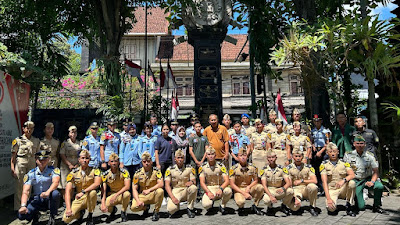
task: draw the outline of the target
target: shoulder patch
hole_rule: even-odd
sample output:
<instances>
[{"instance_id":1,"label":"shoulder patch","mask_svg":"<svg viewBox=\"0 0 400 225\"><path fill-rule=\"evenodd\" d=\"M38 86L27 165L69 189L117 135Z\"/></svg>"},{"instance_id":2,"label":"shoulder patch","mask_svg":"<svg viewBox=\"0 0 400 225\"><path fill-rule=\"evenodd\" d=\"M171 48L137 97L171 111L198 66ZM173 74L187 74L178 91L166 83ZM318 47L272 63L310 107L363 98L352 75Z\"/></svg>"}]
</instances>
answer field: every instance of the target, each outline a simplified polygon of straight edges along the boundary
<instances>
[{"instance_id":1,"label":"shoulder patch","mask_svg":"<svg viewBox=\"0 0 400 225\"><path fill-rule=\"evenodd\" d=\"M310 138L307 136L306 139L308 142L311 142Z\"/></svg>"},{"instance_id":2,"label":"shoulder patch","mask_svg":"<svg viewBox=\"0 0 400 225\"><path fill-rule=\"evenodd\" d=\"M17 144L17 140L15 138L12 142L12 146L15 146Z\"/></svg>"},{"instance_id":3,"label":"shoulder patch","mask_svg":"<svg viewBox=\"0 0 400 225\"><path fill-rule=\"evenodd\" d=\"M120 170L124 178L129 178L130 176L129 172L125 169L123 168L120 169Z\"/></svg>"},{"instance_id":4,"label":"shoulder patch","mask_svg":"<svg viewBox=\"0 0 400 225\"><path fill-rule=\"evenodd\" d=\"M72 180L73 176L70 172L66 178L66 181L69 182Z\"/></svg>"},{"instance_id":5,"label":"shoulder patch","mask_svg":"<svg viewBox=\"0 0 400 225\"><path fill-rule=\"evenodd\" d=\"M312 167L310 167L310 171L315 174L315 169Z\"/></svg>"},{"instance_id":6,"label":"shoulder patch","mask_svg":"<svg viewBox=\"0 0 400 225\"><path fill-rule=\"evenodd\" d=\"M229 172L229 176L232 176L234 174L234 170L232 169L230 169Z\"/></svg>"},{"instance_id":7,"label":"shoulder patch","mask_svg":"<svg viewBox=\"0 0 400 225\"><path fill-rule=\"evenodd\" d=\"M138 182L138 177L136 176L134 176L133 181L134 184L136 185Z\"/></svg>"},{"instance_id":8,"label":"shoulder patch","mask_svg":"<svg viewBox=\"0 0 400 225\"><path fill-rule=\"evenodd\" d=\"M100 138L102 142L103 141L107 138L105 138L105 134L103 133Z\"/></svg>"},{"instance_id":9,"label":"shoulder patch","mask_svg":"<svg viewBox=\"0 0 400 225\"><path fill-rule=\"evenodd\" d=\"M203 170L202 166L200 166L198 170L198 172L200 175ZM204 166L204 163L203 164Z\"/></svg>"},{"instance_id":10,"label":"shoulder patch","mask_svg":"<svg viewBox=\"0 0 400 225\"><path fill-rule=\"evenodd\" d=\"M61 149L62 148L65 146L65 142L64 141L61 145Z\"/></svg>"},{"instance_id":11,"label":"shoulder patch","mask_svg":"<svg viewBox=\"0 0 400 225\"><path fill-rule=\"evenodd\" d=\"M347 161L344 165L346 166L344 167L348 167L349 169L350 165Z\"/></svg>"},{"instance_id":12,"label":"shoulder patch","mask_svg":"<svg viewBox=\"0 0 400 225\"><path fill-rule=\"evenodd\" d=\"M105 183L107 179L107 174L106 173L102 173L101 178L102 178L102 182Z\"/></svg>"},{"instance_id":13,"label":"shoulder patch","mask_svg":"<svg viewBox=\"0 0 400 225\"><path fill-rule=\"evenodd\" d=\"M191 170L194 176L195 174L196 176L196 169L192 167Z\"/></svg>"},{"instance_id":14,"label":"shoulder patch","mask_svg":"<svg viewBox=\"0 0 400 225\"><path fill-rule=\"evenodd\" d=\"M157 171L157 174L156 175L158 179L162 179L162 175L161 171Z\"/></svg>"},{"instance_id":15,"label":"shoulder patch","mask_svg":"<svg viewBox=\"0 0 400 225\"><path fill-rule=\"evenodd\" d=\"M169 168L168 168L165 173L165 177L168 177L171 173Z\"/></svg>"},{"instance_id":16,"label":"shoulder patch","mask_svg":"<svg viewBox=\"0 0 400 225\"><path fill-rule=\"evenodd\" d=\"M23 183L26 183L27 182L29 178L28 174L25 174L23 179Z\"/></svg>"},{"instance_id":17,"label":"shoulder patch","mask_svg":"<svg viewBox=\"0 0 400 225\"><path fill-rule=\"evenodd\" d=\"M89 143L85 140L86 141L83 141L82 145L86 147L88 144Z\"/></svg>"},{"instance_id":18,"label":"shoulder patch","mask_svg":"<svg viewBox=\"0 0 400 225\"><path fill-rule=\"evenodd\" d=\"M261 169L259 172L259 176L262 176L264 173L264 169Z\"/></svg>"},{"instance_id":19,"label":"shoulder patch","mask_svg":"<svg viewBox=\"0 0 400 225\"><path fill-rule=\"evenodd\" d=\"M285 166L285 168L283 168L283 172L286 174L288 174L288 170Z\"/></svg>"},{"instance_id":20,"label":"shoulder patch","mask_svg":"<svg viewBox=\"0 0 400 225\"><path fill-rule=\"evenodd\" d=\"M321 164L319 168L319 171L322 172L325 168L324 164Z\"/></svg>"},{"instance_id":21,"label":"shoulder patch","mask_svg":"<svg viewBox=\"0 0 400 225\"><path fill-rule=\"evenodd\" d=\"M221 171L226 174L227 172L226 168L223 164L221 167Z\"/></svg>"},{"instance_id":22,"label":"shoulder patch","mask_svg":"<svg viewBox=\"0 0 400 225\"><path fill-rule=\"evenodd\" d=\"M286 138L287 138L289 141L291 137L289 133Z\"/></svg>"},{"instance_id":23,"label":"shoulder patch","mask_svg":"<svg viewBox=\"0 0 400 225\"><path fill-rule=\"evenodd\" d=\"M94 174L95 176L99 176L100 174L100 170L99 169L95 169Z\"/></svg>"},{"instance_id":24,"label":"shoulder patch","mask_svg":"<svg viewBox=\"0 0 400 225\"><path fill-rule=\"evenodd\" d=\"M271 139L271 137L272 137L270 133L267 133L268 138Z\"/></svg>"},{"instance_id":25,"label":"shoulder patch","mask_svg":"<svg viewBox=\"0 0 400 225\"><path fill-rule=\"evenodd\" d=\"M53 172L58 175L60 175L60 169L58 168L54 168Z\"/></svg>"}]
</instances>

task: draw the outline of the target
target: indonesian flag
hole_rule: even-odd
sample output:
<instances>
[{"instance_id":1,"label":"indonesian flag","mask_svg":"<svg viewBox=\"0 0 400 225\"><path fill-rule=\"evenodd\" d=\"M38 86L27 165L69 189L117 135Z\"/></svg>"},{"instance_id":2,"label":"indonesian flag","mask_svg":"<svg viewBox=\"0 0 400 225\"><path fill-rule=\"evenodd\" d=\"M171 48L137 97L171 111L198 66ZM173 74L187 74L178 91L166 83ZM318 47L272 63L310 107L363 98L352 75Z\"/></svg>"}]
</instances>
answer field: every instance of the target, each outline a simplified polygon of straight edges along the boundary
<instances>
[{"instance_id":1,"label":"indonesian flag","mask_svg":"<svg viewBox=\"0 0 400 225\"><path fill-rule=\"evenodd\" d=\"M163 88L165 84L165 80L166 78L165 73L160 63L160 87Z\"/></svg>"},{"instance_id":2,"label":"indonesian flag","mask_svg":"<svg viewBox=\"0 0 400 225\"><path fill-rule=\"evenodd\" d=\"M171 121L177 121L179 109L179 103L178 98L175 92L175 96L176 97L172 96L172 106L171 117Z\"/></svg>"},{"instance_id":3,"label":"indonesian flag","mask_svg":"<svg viewBox=\"0 0 400 225\"><path fill-rule=\"evenodd\" d=\"M175 79L173 75L173 73L169 63L168 64L167 72L168 82L167 87L169 87L169 82L172 82L173 88L176 89L177 87L177 83L176 85Z\"/></svg>"},{"instance_id":4,"label":"indonesian flag","mask_svg":"<svg viewBox=\"0 0 400 225\"><path fill-rule=\"evenodd\" d=\"M149 76L151 76L153 80L153 82L157 85L158 85L157 81L153 72L150 66L150 63L148 63L148 72Z\"/></svg>"},{"instance_id":5,"label":"indonesian flag","mask_svg":"<svg viewBox=\"0 0 400 225\"><path fill-rule=\"evenodd\" d=\"M286 125L287 123L287 121L284 109L283 104L280 93L280 88L277 93L276 104L275 104L277 113L278 113L277 117L283 121L283 125Z\"/></svg>"},{"instance_id":6,"label":"indonesian flag","mask_svg":"<svg viewBox=\"0 0 400 225\"><path fill-rule=\"evenodd\" d=\"M144 87L144 81L141 79L140 72L142 68L138 65L127 59L125 59L125 65L127 70L130 75L137 78L142 88Z\"/></svg>"}]
</instances>

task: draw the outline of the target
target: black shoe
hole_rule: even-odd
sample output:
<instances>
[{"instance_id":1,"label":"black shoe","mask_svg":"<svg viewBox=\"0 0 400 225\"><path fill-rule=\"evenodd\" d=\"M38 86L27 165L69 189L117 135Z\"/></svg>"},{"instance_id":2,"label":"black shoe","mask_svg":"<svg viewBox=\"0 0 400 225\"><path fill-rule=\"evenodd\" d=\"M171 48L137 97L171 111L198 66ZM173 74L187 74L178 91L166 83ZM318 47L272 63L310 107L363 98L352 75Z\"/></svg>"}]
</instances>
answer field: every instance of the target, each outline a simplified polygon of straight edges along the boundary
<instances>
[{"instance_id":1,"label":"black shoe","mask_svg":"<svg viewBox=\"0 0 400 225\"><path fill-rule=\"evenodd\" d=\"M228 212L224 209L226 208L223 208L221 205L219 208L219 212L220 211L222 215L226 215L227 213Z\"/></svg>"},{"instance_id":2,"label":"black shoe","mask_svg":"<svg viewBox=\"0 0 400 225\"><path fill-rule=\"evenodd\" d=\"M80 225L81 224L83 223L83 219L85 212L85 210L81 210L80 212L80 216L77 221Z\"/></svg>"},{"instance_id":3,"label":"black shoe","mask_svg":"<svg viewBox=\"0 0 400 225\"><path fill-rule=\"evenodd\" d=\"M267 207L265 214L265 215L270 216L275 216L275 214L273 208L271 208Z\"/></svg>"},{"instance_id":4,"label":"black shoe","mask_svg":"<svg viewBox=\"0 0 400 225\"><path fill-rule=\"evenodd\" d=\"M143 216L147 217L149 215L150 205L146 205L145 207L146 207L143 213Z\"/></svg>"},{"instance_id":5,"label":"black shoe","mask_svg":"<svg viewBox=\"0 0 400 225\"><path fill-rule=\"evenodd\" d=\"M32 220L32 225L36 225L39 224L40 212L39 212L35 214Z\"/></svg>"},{"instance_id":6,"label":"black shoe","mask_svg":"<svg viewBox=\"0 0 400 225\"><path fill-rule=\"evenodd\" d=\"M281 205L281 211L287 216L291 215L290 214L290 211L287 207L286 205L282 204ZM270 209L269 211L271 211Z\"/></svg>"},{"instance_id":7,"label":"black shoe","mask_svg":"<svg viewBox=\"0 0 400 225\"><path fill-rule=\"evenodd\" d=\"M47 225L54 225L55 224L55 220L54 215L50 215Z\"/></svg>"},{"instance_id":8,"label":"black shoe","mask_svg":"<svg viewBox=\"0 0 400 225\"><path fill-rule=\"evenodd\" d=\"M187 209L187 214L189 218L194 218L195 217L195 213L191 210L188 208Z\"/></svg>"},{"instance_id":9,"label":"black shoe","mask_svg":"<svg viewBox=\"0 0 400 225\"><path fill-rule=\"evenodd\" d=\"M106 222L107 223L111 223L111 222L115 216L116 212L117 212L117 208L114 206L112 211L110 215L107 217Z\"/></svg>"},{"instance_id":10,"label":"black shoe","mask_svg":"<svg viewBox=\"0 0 400 225\"><path fill-rule=\"evenodd\" d=\"M258 209L256 205L253 204L252 206L252 210L255 214L259 215L263 215L262 211Z\"/></svg>"},{"instance_id":11,"label":"black shoe","mask_svg":"<svg viewBox=\"0 0 400 225\"><path fill-rule=\"evenodd\" d=\"M347 205L346 207L346 211L347 215L352 216L350 217L355 217L356 215L357 214L353 211L352 207L353 208L351 205Z\"/></svg>"},{"instance_id":12,"label":"black shoe","mask_svg":"<svg viewBox=\"0 0 400 225\"><path fill-rule=\"evenodd\" d=\"M121 211L121 222L126 222L127 221L127 217L126 212Z\"/></svg>"},{"instance_id":13,"label":"black shoe","mask_svg":"<svg viewBox=\"0 0 400 225\"><path fill-rule=\"evenodd\" d=\"M315 217L316 216L318 216L318 214L315 209L315 208L311 206L310 209L310 214Z\"/></svg>"},{"instance_id":14,"label":"black shoe","mask_svg":"<svg viewBox=\"0 0 400 225\"><path fill-rule=\"evenodd\" d=\"M338 210L332 211L330 211L328 210L327 214L331 216L337 216L338 214Z\"/></svg>"},{"instance_id":15,"label":"black shoe","mask_svg":"<svg viewBox=\"0 0 400 225\"><path fill-rule=\"evenodd\" d=\"M373 212L376 213L384 214L387 212L384 210L379 206L373 206Z\"/></svg>"},{"instance_id":16,"label":"black shoe","mask_svg":"<svg viewBox=\"0 0 400 225\"><path fill-rule=\"evenodd\" d=\"M87 219L86 225L94 225L94 222L92 214L94 213L89 213Z\"/></svg>"},{"instance_id":17,"label":"black shoe","mask_svg":"<svg viewBox=\"0 0 400 225\"><path fill-rule=\"evenodd\" d=\"M153 221L158 221L159 219L159 213L154 211L153 213L152 220Z\"/></svg>"},{"instance_id":18,"label":"black shoe","mask_svg":"<svg viewBox=\"0 0 400 225\"><path fill-rule=\"evenodd\" d=\"M241 216L245 216L245 213L244 208L239 208L238 211L238 215Z\"/></svg>"}]
</instances>

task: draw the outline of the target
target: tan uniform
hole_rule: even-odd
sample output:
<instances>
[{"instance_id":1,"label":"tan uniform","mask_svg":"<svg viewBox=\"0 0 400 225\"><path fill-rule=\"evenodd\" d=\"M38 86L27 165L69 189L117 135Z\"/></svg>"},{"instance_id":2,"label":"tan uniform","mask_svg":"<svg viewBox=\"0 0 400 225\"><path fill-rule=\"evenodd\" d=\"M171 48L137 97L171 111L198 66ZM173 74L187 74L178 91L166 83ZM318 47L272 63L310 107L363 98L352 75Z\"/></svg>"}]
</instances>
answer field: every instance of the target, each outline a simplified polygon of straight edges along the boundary
<instances>
[{"instance_id":1,"label":"tan uniform","mask_svg":"<svg viewBox=\"0 0 400 225\"><path fill-rule=\"evenodd\" d=\"M129 191L129 190L119 195L113 203L110 202L111 198L125 186L125 182L127 179L130 183L130 175L128 171L126 169L120 168L114 175L111 170L112 169L110 169L106 171L102 174L102 182L108 186L110 190L107 194L106 203L106 207L108 208L108 212L112 212L114 206L117 205L122 204L122 211L125 212L130 202L131 195Z\"/></svg>"},{"instance_id":2,"label":"tan uniform","mask_svg":"<svg viewBox=\"0 0 400 225\"><path fill-rule=\"evenodd\" d=\"M147 175L143 167L135 173L133 177L133 185L138 185L138 189L139 197L140 201L144 202L145 205L151 204L155 204L155 212L159 212L163 199L164 191L161 187L151 192L147 195L141 194L142 191L150 188L156 185L158 180L163 180L162 174L160 170L155 167L149 171ZM136 212L144 210L146 208L143 206L139 207L135 199L132 199L131 211Z\"/></svg>"},{"instance_id":3,"label":"tan uniform","mask_svg":"<svg viewBox=\"0 0 400 225\"><path fill-rule=\"evenodd\" d=\"M66 179L67 183L71 182L76 188L76 193L80 193L82 190L87 188L93 184L95 180L95 178L100 176L101 174L100 170L88 167L85 171L81 169L83 168L79 167L72 170L68 175ZM67 217L64 211L63 221L66 223L70 223L71 221L80 217L80 210L88 209L89 213L93 213L95 209L97 198L96 190L92 190L86 193L79 199L73 199L71 207L72 212L72 216Z\"/></svg>"},{"instance_id":4,"label":"tan uniform","mask_svg":"<svg viewBox=\"0 0 400 225\"><path fill-rule=\"evenodd\" d=\"M224 182L224 177L228 179L228 175L226 167L221 163L217 162L214 166L210 166L208 162L202 164L198 169L199 177L205 177L205 184L210 191L214 196ZM227 203L232 195L232 190L229 186L224 189L220 198L215 197L214 201L221 198L221 208L225 208ZM213 201L205 193L202 198L202 203L203 207L207 210L212 207Z\"/></svg>"},{"instance_id":5,"label":"tan uniform","mask_svg":"<svg viewBox=\"0 0 400 225\"><path fill-rule=\"evenodd\" d=\"M51 158L51 162L48 164L51 165L54 167L59 167L59 160L60 160L59 156L59 152L60 148L59 147L60 143L58 139L53 138L49 140L45 137L41 140L41 141L45 144L49 146L51 148L48 150L52 152L50 154Z\"/></svg>"},{"instance_id":6,"label":"tan uniform","mask_svg":"<svg viewBox=\"0 0 400 225\"><path fill-rule=\"evenodd\" d=\"M329 160L325 160L320 166L320 171L321 175L327 175L327 180L329 191L329 195L335 204L335 206L338 198L342 199L346 199L351 205L354 205L354 200L356 185L355 181L351 180L347 182L340 188L336 188L336 183L343 180L347 175L348 170L352 170L349 163L346 163L341 160L337 160L336 166ZM330 211L335 211L336 207L334 208L327 208Z\"/></svg>"},{"instance_id":7,"label":"tan uniform","mask_svg":"<svg viewBox=\"0 0 400 225\"><path fill-rule=\"evenodd\" d=\"M22 192L23 188L23 179L24 175L28 173L32 169L36 167L35 158L35 153L39 150L40 146L40 142L38 138L33 137L32 135L30 139L28 139L25 134L13 140L11 152L16 154L16 160L14 170L17 177L16 186L14 197L14 210L18 210L20 208Z\"/></svg>"},{"instance_id":8,"label":"tan uniform","mask_svg":"<svg viewBox=\"0 0 400 225\"><path fill-rule=\"evenodd\" d=\"M272 134L273 133L277 132L276 125L271 123L269 123L265 126L264 127L264 132Z\"/></svg>"},{"instance_id":9,"label":"tan uniform","mask_svg":"<svg viewBox=\"0 0 400 225\"><path fill-rule=\"evenodd\" d=\"M294 197L295 197L299 200L308 199L310 203L311 206L316 207L316 201L318 192L318 188L316 184L312 183L310 183L306 185L302 184L295 186L294 187L293 182L296 180L302 180L300 179L306 180L310 179L311 176L316 176L315 173L315 169L310 165L306 164L302 164L299 170L296 165L293 163L288 165L286 169L287 169L289 176L292 181L292 187L294 192ZM291 202L288 206L294 211L296 211L300 209L300 207L294 205L294 202Z\"/></svg>"},{"instance_id":10,"label":"tan uniform","mask_svg":"<svg viewBox=\"0 0 400 225\"><path fill-rule=\"evenodd\" d=\"M64 154L68 160L73 165L77 165L78 163L78 155L81 150L81 148L80 141L76 140L75 144L69 139L68 139L62 143L60 149L60 154ZM62 160L61 163L61 167L60 165L61 174L60 185L57 187L64 190L66 186L66 178L70 171L69 167Z\"/></svg>"},{"instance_id":11,"label":"tan uniform","mask_svg":"<svg viewBox=\"0 0 400 225\"><path fill-rule=\"evenodd\" d=\"M196 172L195 168L194 168L189 165L183 166L180 170L177 165L173 165L168 168L165 173L165 181L169 181L172 189L172 193L180 202L187 201L187 207L191 210L193 210L196 197L197 193L197 186L193 184L187 188L186 183L192 180L196 180ZM179 210L179 204L174 204L170 197L167 204L167 210L171 215Z\"/></svg>"},{"instance_id":12,"label":"tan uniform","mask_svg":"<svg viewBox=\"0 0 400 225\"><path fill-rule=\"evenodd\" d=\"M280 133L274 132L276 133L272 133L271 136L270 142L272 143L272 151L274 151L277 157L276 162L276 164L280 165L284 167L287 166L284 164L288 161L286 145L287 141L287 137L288 135L283 132L279 134Z\"/></svg>"},{"instance_id":13,"label":"tan uniform","mask_svg":"<svg viewBox=\"0 0 400 225\"><path fill-rule=\"evenodd\" d=\"M293 198L293 189L289 188L284 192L282 194L278 194L276 191L280 188L284 186L285 184L284 178L289 178L287 169L284 169L284 167L277 165L277 167L273 169L268 165L259 171L259 178L262 180L266 180L267 184L267 187L270 193L278 200L279 200L283 199L283 203L288 206ZM268 207L272 207L272 203L269 195L265 193L263 199L263 200Z\"/></svg>"},{"instance_id":14,"label":"tan uniform","mask_svg":"<svg viewBox=\"0 0 400 225\"><path fill-rule=\"evenodd\" d=\"M251 135L250 141L253 145L254 147L252 153L252 162L254 166L258 169L262 169L263 167L267 165L267 145L269 137L268 133L262 132L260 133L256 132Z\"/></svg>"},{"instance_id":15,"label":"tan uniform","mask_svg":"<svg viewBox=\"0 0 400 225\"><path fill-rule=\"evenodd\" d=\"M303 123L301 123L301 130L300 132L302 135L309 136L309 135L311 131L311 127ZM294 129L293 128L293 123L292 123L285 125L284 132L287 134L294 135L295 133Z\"/></svg>"},{"instance_id":16,"label":"tan uniform","mask_svg":"<svg viewBox=\"0 0 400 225\"><path fill-rule=\"evenodd\" d=\"M288 144L292 146L294 150L295 149L298 149L303 152L304 156L307 152L307 149L311 147L312 146L310 138L304 135L300 134L299 136L293 135L287 136L287 138Z\"/></svg>"},{"instance_id":17,"label":"tan uniform","mask_svg":"<svg viewBox=\"0 0 400 225\"><path fill-rule=\"evenodd\" d=\"M242 130L246 136L250 139L252 134L252 133L256 132L256 128L253 126L248 126L247 128L243 126L242 127L243 129Z\"/></svg>"},{"instance_id":18,"label":"tan uniform","mask_svg":"<svg viewBox=\"0 0 400 225\"><path fill-rule=\"evenodd\" d=\"M245 191L245 190L253 181L258 179L258 171L256 167L249 163L246 167L242 167L239 163L235 165L230 169L229 174L230 179L234 179L234 183L242 190ZM264 192L263 186L260 184L255 184L250 190L250 194L254 199L254 203L257 207L259 203L259 202L263 196ZM234 199L239 208L243 208L245 203L245 198L241 193L237 192L234 195Z\"/></svg>"}]
</instances>

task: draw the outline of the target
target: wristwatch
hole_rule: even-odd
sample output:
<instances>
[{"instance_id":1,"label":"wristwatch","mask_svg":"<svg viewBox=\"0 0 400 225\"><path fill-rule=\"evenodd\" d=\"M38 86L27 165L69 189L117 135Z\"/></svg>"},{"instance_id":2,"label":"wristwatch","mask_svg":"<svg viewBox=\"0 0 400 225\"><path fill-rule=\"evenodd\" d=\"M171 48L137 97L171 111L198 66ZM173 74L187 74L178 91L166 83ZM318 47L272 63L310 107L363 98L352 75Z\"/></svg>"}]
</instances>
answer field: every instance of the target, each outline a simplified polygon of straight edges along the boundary
<instances>
[{"instance_id":1,"label":"wristwatch","mask_svg":"<svg viewBox=\"0 0 400 225\"><path fill-rule=\"evenodd\" d=\"M27 205L28 204L25 203L21 204L21 207L27 207Z\"/></svg>"},{"instance_id":2,"label":"wristwatch","mask_svg":"<svg viewBox=\"0 0 400 225\"><path fill-rule=\"evenodd\" d=\"M83 188L81 192L81 193L85 194L86 192Z\"/></svg>"},{"instance_id":3,"label":"wristwatch","mask_svg":"<svg viewBox=\"0 0 400 225\"><path fill-rule=\"evenodd\" d=\"M304 179L301 179L301 183L304 183Z\"/></svg>"},{"instance_id":4,"label":"wristwatch","mask_svg":"<svg viewBox=\"0 0 400 225\"><path fill-rule=\"evenodd\" d=\"M223 193L224 190L221 186L220 188Z\"/></svg>"},{"instance_id":5,"label":"wristwatch","mask_svg":"<svg viewBox=\"0 0 400 225\"><path fill-rule=\"evenodd\" d=\"M342 179L346 182L347 182L346 176L345 178Z\"/></svg>"}]
</instances>

